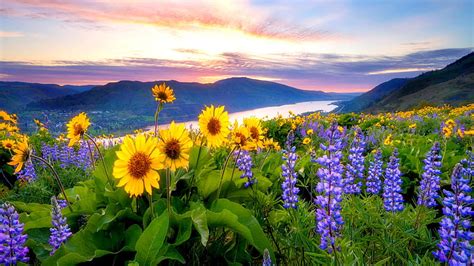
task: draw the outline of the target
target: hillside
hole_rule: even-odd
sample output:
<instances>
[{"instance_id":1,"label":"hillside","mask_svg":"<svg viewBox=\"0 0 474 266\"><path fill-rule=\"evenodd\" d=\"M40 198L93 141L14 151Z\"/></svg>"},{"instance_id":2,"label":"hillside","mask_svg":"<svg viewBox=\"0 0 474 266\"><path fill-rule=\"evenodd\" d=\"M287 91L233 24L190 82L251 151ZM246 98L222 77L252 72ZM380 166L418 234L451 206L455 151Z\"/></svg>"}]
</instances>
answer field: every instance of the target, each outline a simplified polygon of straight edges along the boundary
<instances>
[{"instance_id":1,"label":"hillside","mask_svg":"<svg viewBox=\"0 0 474 266\"><path fill-rule=\"evenodd\" d=\"M458 105L474 102L474 53L470 53L442 69L424 73L414 78L410 79L404 84L397 88L395 86L390 89L385 88L384 96L378 99L372 96L378 92L384 83L376 87L372 90L362 95L351 101L343 103L339 111L346 112L354 111L375 112L406 110L423 105L441 105L445 104ZM370 102L362 102L358 107L357 102L361 99L368 99Z\"/></svg>"},{"instance_id":2,"label":"hillside","mask_svg":"<svg viewBox=\"0 0 474 266\"><path fill-rule=\"evenodd\" d=\"M4 109L12 112L22 110L24 109L26 105L34 101L46 99L50 99L78 93L88 90L94 86L75 86L69 85L61 86L54 84L44 84L20 82L6 82L0 81L0 109Z\"/></svg>"},{"instance_id":3,"label":"hillside","mask_svg":"<svg viewBox=\"0 0 474 266\"><path fill-rule=\"evenodd\" d=\"M365 109L370 107L377 102L389 94L393 91L399 89L410 80L407 78L396 78L389 81L380 84L368 92L361 95L349 101L343 103L342 107L338 109L338 112L358 112Z\"/></svg>"},{"instance_id":4,"label":"hillside","mask_svg":"<svg viewBox=\"0 0 474 266\"><path fill-rule=\"evenodd\" d=\"M314 100L334 100L349 99L350 95L329 94L318 91L305 91L277 83L246 78L230 78L209 84L182 82L172 80L166 82L175 92L177 100L166 108L160 116L164 119L171 117L176 120L185 120L194 117L200 112L204 105L225 105L229 111L233 112L274 105L279 105ZM28 110L59 110L66 111L73 110L96 111L127 111L137 115L148 115L153 114L156 108L156 103L151 96L151 87L164 81L143 82L133 81L121 81L107 84L103 86L98 86L88 91L72 96L67 96L35 102L28 105Z\"/></svg>"}]
</instances>

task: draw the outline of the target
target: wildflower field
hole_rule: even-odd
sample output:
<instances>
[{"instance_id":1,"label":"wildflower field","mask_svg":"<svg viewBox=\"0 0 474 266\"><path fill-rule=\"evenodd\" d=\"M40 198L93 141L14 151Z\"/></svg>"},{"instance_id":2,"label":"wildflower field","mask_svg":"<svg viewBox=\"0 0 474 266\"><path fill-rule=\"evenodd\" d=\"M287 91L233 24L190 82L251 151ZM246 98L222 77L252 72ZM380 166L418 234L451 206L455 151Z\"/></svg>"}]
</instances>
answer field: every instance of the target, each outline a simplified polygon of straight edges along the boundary
<instances>
[{"instance_id":1,"label":"wildflower field","mask_svg":"<svg viewBox=\"0 0 474 266\"><path fill-rule=\"evenodd\" d=\"M122 138L91 136L93 123L85 113L76 114L64 128L64 134L54 137L42 122L36 120L37 132L26 136L17 128L18 116L0 111L0 162L1 168L0 207L0 264L69 265L85 264L98 265L358 265L473 265L472 200L474 104L460 107L429 107L405 112L376 114L326 114L316 113L263 120L249 117L240 124L230 121L224 106L206 106L198 118L199 129L186 129L183 124L171 123L167 129L158 129L160 112L175 100L174 91L163 83L150 91L156 101L155 126L151 132L137 132Z\"/></svg>"}]
</instances>

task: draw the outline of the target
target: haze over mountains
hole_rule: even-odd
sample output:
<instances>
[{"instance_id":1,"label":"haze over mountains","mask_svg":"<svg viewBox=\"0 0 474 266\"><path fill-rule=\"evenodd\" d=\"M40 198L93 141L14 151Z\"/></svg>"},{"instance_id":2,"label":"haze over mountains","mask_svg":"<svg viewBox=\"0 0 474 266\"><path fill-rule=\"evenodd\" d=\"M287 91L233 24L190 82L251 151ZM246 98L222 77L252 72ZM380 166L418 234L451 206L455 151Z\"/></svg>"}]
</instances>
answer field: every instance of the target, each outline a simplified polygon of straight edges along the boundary
<instances>
[{"instance_id":1,"label":"haze over mountains","mask_svg":"<svg viewBox=\"0 0 474 266\"><path fill-rule=\"evenodd\" d=\"M424 105L440 105L444 104L459 105L463 104L474 103L474 53L470 53L442 69L433 71L427 72L414 78L404 79L399 78L390 80L379 85L373 89L349 101L341 103L338 112L386 112L406 110Z\"/></svg>"}]
</instances>

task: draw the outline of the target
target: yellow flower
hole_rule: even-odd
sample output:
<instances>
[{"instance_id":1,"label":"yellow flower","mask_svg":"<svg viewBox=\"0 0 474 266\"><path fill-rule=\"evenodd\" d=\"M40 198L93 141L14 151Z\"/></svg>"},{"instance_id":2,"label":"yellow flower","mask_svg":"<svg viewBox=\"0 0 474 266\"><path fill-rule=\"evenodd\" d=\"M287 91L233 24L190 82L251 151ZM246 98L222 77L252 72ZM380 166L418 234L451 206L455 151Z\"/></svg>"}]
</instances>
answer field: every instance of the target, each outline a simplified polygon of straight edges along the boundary
<instances>
[{"instance_id":1,"label":"yellow flower","mask_svg":"<svg viewBox=\"0 0 474 266\"><path fill-rule=\"evenodd\" d=\"M417 125L415 124L417 123L414 123L409 125L409 129L415 129Z\"/></svg>"},{"instance_id":2,"label":"yellow flower","mask_svg":"<svg viewBox=\"0 0 474 266\"><path fill-rule=\"evenodd\" d=\"M3 147L9 150L10 150L14 147L15 143L13 140L9 139L5 139L4 141L3 139L1 143Z\"/></svg>"},{"instance_id":3,"label":"yellow flower","mask_svg":"<svg viewBox=\"0 0 474 266\"><path fill-rule=\"evenodd\" d=\"M254 149L261 148L263 148L263 138L264 138L263 134L263 130L261 125L261 121L258 119L253 117L251 118L245 118L243 122L244 122L245 127L247 127L249 131L250 137L251 142Z\"/></svg>"},{"instance_id":4,"label":"yellow flower","mask_svg":"<svg viewBox=\"0 0 474 266\"><path fill-rule=\"evenodd\" d=\"M164 83L163 82L160 86L156 85L152 88L153 97L155 98L155 101L162 103L171 103L175 100L176 100L174 93L174 91L168 86Z\"/></svg>"},{"instance_id":5,"label":"yellow flower","mask_svg":"<svg viewBox=\"0 0 474 266\"><path fill-rule=\"evenodd\" d=\"M220 106L216 108L212 105L210 107L206 107L199 116L199 126L201 131L206 138L209 147L217 147L221 146L227 137L229 133L229 120L227 111L224 111L224 106Z\"/></svg>"},{"instance_id":6,"label":"yellow flower","mask_svg":"<svg viewBox=\"0 0 474 266\"><path fill-rule=\"evenodd\" d=\"M450 137L452 134L452 129L449 127L445 127L447 126L443 127L442 131L444 136L446 137Z\"/></svg>"},{"instance_id":7,"label":"yellow flower","mask_svg":"<svg viewBox=\"0 0 474 266\"><path fill-rule=\"evenodd\" d=\"M136 139L126 136L120 147L120 150L116 152L118 159L114 162L113 175L116 179L120 179L120 180L116 187L124 187L124 190L131 196L139 196L143 194L145 190L148 194L152 195L152 187L159 188L159 184L160 176L156 170L160 169L162 165L159 160L160 154L159 150L156 148L157 144L157 138L147 138L142 135L136 137Z\"/></svg>"},{"instance_id":8,"label":"yellow flower","mask_svg":"<svg viewBox=\"0 0 474 266\"><path fill-rule=\"evenodd\" d=\"M450 119L446 121L445 124L452 129L453 128L456 126L455 120L454 122L452 119Z\"/></svg>"},{"instance_id":9,"label":"yellow flower","mask_svg":"<svg viewBox=\"0 0 474 266\"><path fill-rule=\"evenodd\" d=\"M303 144L306 145L310 143L311 141L311 139L307 137L303 139Z\"/></svg>"},{"instance_id":10,"label":"yellow flower","mask_svg":"<svg viewBox=\"0 0 474 266\"><path fill-rule=\"evenodd\" d=\"M307 135L312 135L314 133L313 129L308 129L306 132Z\"/></svg>"},{"instance_id":11,"label":"yellow flower","mask_svg":"<svg viewBox=\"0 0 474 266\"><path fill-rule=\"evenodd\" d=\"M251 149L251 144L249 140L250 136L250 133L247 127L242 126L238 126L237 122L236 122L233 129L231 133L231 146L240 149L248 150Z\"/></svg>"},{"instance_id":12,"label":"yellow flower","mask_svg":"<svg viewBox=\"0 0 474 266\"><path fill-rule=\"evenodd\" d=\"M471 129L463 132L465 133L463 134L468 135L474 135L474 129Z\"/></svg>"},{"instance_id":13,"label":"yellow flower","mask_svg":"<svg viewBox=\"0 0 474 266\"><path fill-rule=\"evenodd\" d=\"M13 156L10 162L8 162L9 165L16 166L15 170L15 174L16 173L20 172L23 167L24 163L29 159L30 155L30 150L28 142L28 138L25 135L21 141L17 141L13 148L14 155Z\"/></svg>"},{"instance_id":14,"label":"yellow flower","mask_svg":"<svg viewBox=\"0 0 474 266\"><path fill-rule=\"evenodd\" d=\"M88 119L87 115L83 112L78 115L72 118L68 124L67 125L67 138L70 139L69 146L72 146L79 141L81 137L85 134L90 124L89 117Z\"/></svg>"},{"instance_id":15,"label":"yellow flower","mask_svg":"<svg viewBox=\"0 0 474 266\"><path fill-rule=\"evenodd\" d=\"M160 150L160 161L164 166L166 168L170 168L173 172L178 168L187 168L189 163L189 156L190 150L193 144L191 139L183 124L175 124L173 120L168 129L161 131L159 135L158 149Z\"/></svg>"},{"instance_id":16,"label":"yellow flower","mask_svg":"<svg viewBox=\"0 0 474 266\"><path fill-rule=\"evenodd\" d=\"M274 141L272 137L271 139L265 139L263 144L266 149L273 149L277 151L279 151L281 148L279 144L279 143Z\"/></svg>"},{"instance_id":17,"label":"yellow flower","mask_svg":"<svg viewBox=\"0 0 474 266\"><path fill-rule=\"evenodd\" d=\"M392 134L389 134L384 141L384 145L392 145L393 141L392 136Z\"/></svg>"},{"instance_id":18,"label":"yellow flower","mask_svg":"<svg viewBox=\"0 0 474 266\"><path fill-rule=\"evenodd\" d=\"M344 128L342 126L338 126L337 130L338 129L342 134L344 132Z\"/></svg>"},{"instance_id":19,"label":"yellow flower","mask_svg":"<svg viewBox=\"0 0 474 266\"><path fill-rule=\"evenodd\" d=\"M2 119L2 120L16 124L17 122L16 115L14 114L11 115L6 112L7 111L0 110L0 119Z\"/></svg>"},{"instance_id":20,"label":"yellow flower","mask_svg":"<svg viewBox=\"0 0 474 266\"><path fill-rule=\"evenodd\" d=\"M459 137L463 138L465 134L466 133L461 130L462 129L457 129L457 133Z\"/></svg>"}]
</instances>

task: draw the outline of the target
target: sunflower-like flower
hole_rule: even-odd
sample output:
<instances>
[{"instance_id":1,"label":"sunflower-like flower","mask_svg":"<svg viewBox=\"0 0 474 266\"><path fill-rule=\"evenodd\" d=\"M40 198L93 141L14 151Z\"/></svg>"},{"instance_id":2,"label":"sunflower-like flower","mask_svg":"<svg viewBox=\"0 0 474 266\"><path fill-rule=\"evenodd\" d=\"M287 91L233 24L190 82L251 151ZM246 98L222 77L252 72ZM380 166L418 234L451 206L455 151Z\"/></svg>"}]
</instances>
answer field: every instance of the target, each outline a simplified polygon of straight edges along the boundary
<instances>
[{"instance_id":1,"label":"sunflower-like flower","mask_svg":"<svg viewBox=\"0 0 474 266\"><path fill-rule=\"evenodd\" d=\"M310 143L311 141L311 139L307 137L303 139L303 144L306 145Z\"/></svg>"},{"instance_id":2,"label":"sunflower-like flower","mask_svg":"<svg viewBox=\"0 0 474 266\"><path fill-rule=\"evenodd\" d=\"M12 150L15 144L15 141L11 139L4 139L6 140L2 140L1 143L3 147L9 150Z\"/></svg>"},{"instance_id":3,"label":"sunflower-like flower","mask_svg":"<svg viewBox=\"0 0 474 266\"><path fill-rule=\"evenodd\" d=\"M233 129L231 133L231 139L230 143L232 147L236 149L249 150L253 148L253 146L250 139L250 133L247 127L243 126L239 126L237 122L235 122Z\"/></svg>"},{"instance_id":4,"label":"sunflower-like flower","mask_svg":"<svg viewBox=\"0 0 474 266\"><path fill-rule=\"evenodd\" d=\"M393 143L393 141L392 134L389 134L384 141L384 145L392 145Z\"/></svg>"},{"instance_id":5,"label":"sunflower-like flower","mask_svg":"<svg viewBox=\"0 0 474 266\"><path fill-rule=\"evenodd\" d=\"M69 146L72 146L77 143L86 132L90 124L89 117L88 119L87 115L83 112L78 115L72 118L67 125L67 138L70 139Z\"/></svg>"},{"instance_id":6,"label":"sunflower-like flower","mask_svg":"<svg viewBox=\"0 0 474 266\"><path fill-rule=\"evenodd\" d=\"M162 103L171 103L175 100L176 100L173 90L163 82L163 83L159 85L155 85L152 89L152 92L154 99L155 97L155 101Z\"/></svg>"},{"instance_id":7,"label":"sunflower-like flower","mask_svg":"<svg viewBox=\"0 0 474 266\"><path fill-rule=\"evenodd\" d=\"M223 143L227 137L229 133L229 119L227 111L224 110L224 106L220 106L216 108L212 105L210 107L206 107L199 116L199 126L201 131L206 138L209 147L220 147Z\"/></svg>"},{"instance_id":8,"label":"sunflower-like flower","mask_svg":"<svg viewBox=\"0 0 474 266\"><path fill-rule=\"evenodd\" d=\"M252 145L251 145L253 149L262 148L263 148L263 138L264 140L262 125L261 127L261 122L258 118L252 117L250 118L245 118L243 122L244 122L244 126L248 128Z\"/></svg>"},{"instance_id":9,"label":"sunflower-like flower","mask_svg":"<svg viewBox=\"0 0 474 266\"><path fill-rule=\"evenodd\" d=\"M164 166L166 168L170 168L173 172L178 168L187 168L189 163L189 156L190 150L193 144L191 139L183 124L175 124L173 120L168 129L161 131L158 143L158 148L160 151L160 161Z\"/></svg>"},{"instance_id":10,"label":"sunflower-like flower","mask_svg":"<svg viewBox=\"0 0 474 266\"><path fill-rule=\"evenodd\" d=\"M264 140L264 144L263 144L266 149L273 149L277 151L281 150L281 148L278 142L274 141L273 138L269 138L271 139L266 139Z\"/></svg>"},{"instance_id":11,"label":"sunflower-like flower","mask_svg":"<svg viewBox=\"0 0 474 266\"><path fill-rule=\"evenodd\" d=\"M131 196L139 196L143 194L145 190L148 194L152 195L152 187L159 188L159 182L160 178L159 174L156 170L161 169L162 165L159 160L160 156L160 151L156 148L157 142L157 138L147 138L143 135L140 135L133 139L129 136L125 136L123 143L120 147L120 150L116 152L118 159L115 161L113 171L113 176L120 180L116 187L124 187L125 191Z\"/></svg>"},{"instance_id":12,"label":"sunflower-like flower","mask_svg":"<svg viewBox=\"0 0 474 266\"><path fill-rule=\"evenodd\" d=\"M29 146L28 139L25 135L21 140L17 140L16 144L13 146L13 150L14 154L10 162L7 163L10 165L15 166L15 174L21 171L23 167L23 166L29 159L31 151Z\"/></svg>"}]
</instances>

